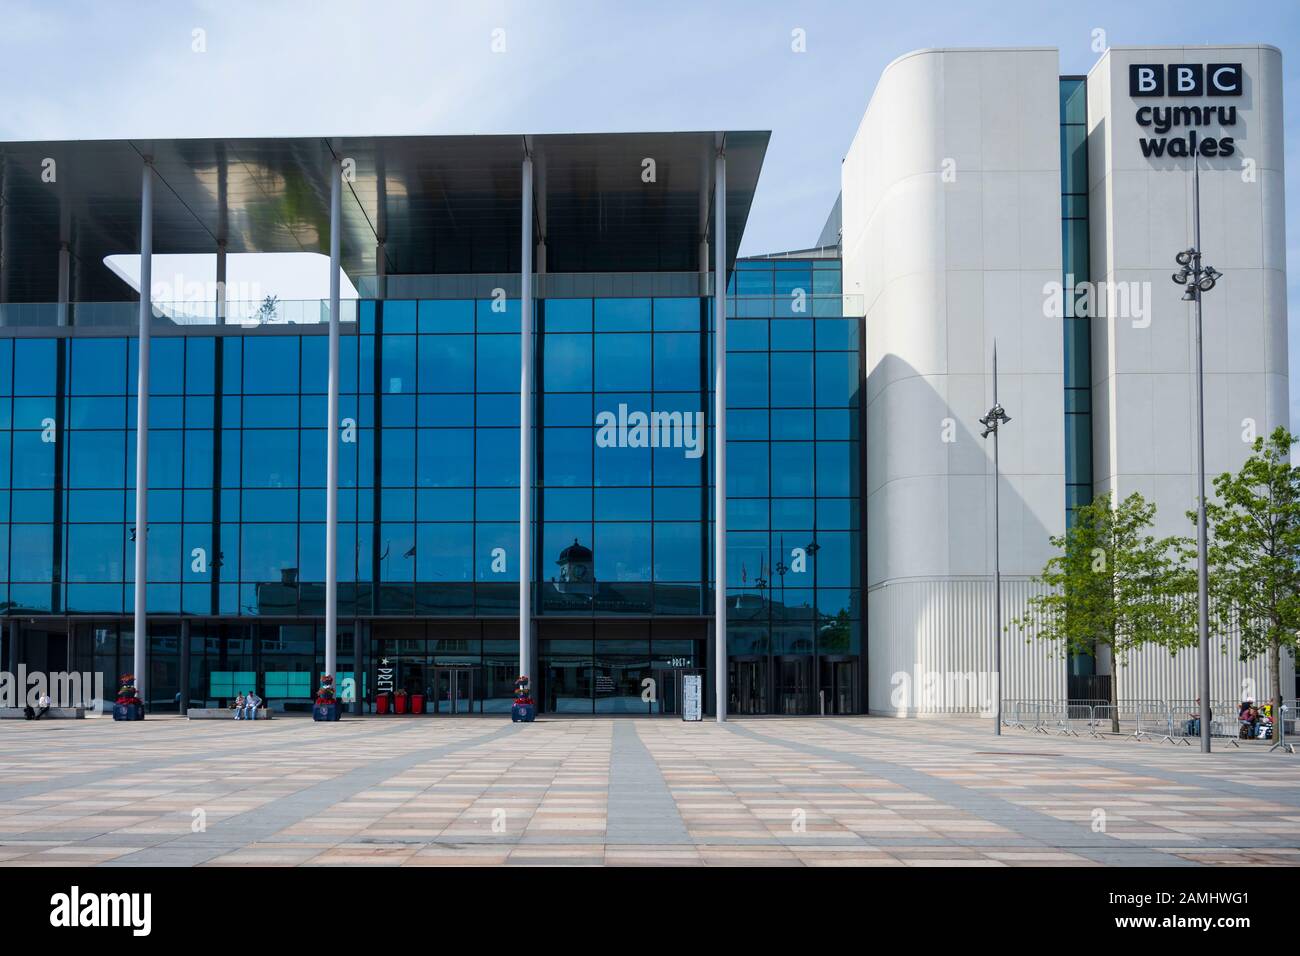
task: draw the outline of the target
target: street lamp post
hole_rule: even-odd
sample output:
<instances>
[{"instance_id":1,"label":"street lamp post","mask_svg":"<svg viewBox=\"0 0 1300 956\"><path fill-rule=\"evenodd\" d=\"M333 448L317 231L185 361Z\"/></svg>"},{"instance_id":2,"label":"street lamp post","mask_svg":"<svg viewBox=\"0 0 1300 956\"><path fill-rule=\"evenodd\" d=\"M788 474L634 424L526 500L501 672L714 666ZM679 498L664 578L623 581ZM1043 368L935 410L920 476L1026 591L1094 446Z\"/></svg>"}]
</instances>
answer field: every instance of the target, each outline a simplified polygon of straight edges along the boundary
<instances>
[{"instance_id":1,"label":"street lamp post","mask_svg":"<svg viewBox=\"0 0 1300 956\"><path fill-rule=\"evenodd\" d=\"M1196 358L1197 506L1198 658L1198 678L1200 713L1200 750L1208 754L1211 749L1210 660L1208 626L1208 582L1207 529L1205 503L1205 464L1202 294L1213 289L1221 274L1211 266L1202 266L1200 219L1199 163L1194 157L1193 190L1193 217L1194 243L1191 248L1178 252L1175 258L1180 270L1172 275L1172 281L1185 288L1182 300L1194 303Z\"/></svg>"},{"instance_id":2,"label":"street lamp post","mask_svg":"<svg viewBox=\"0 0 1300 956\"><path fill-rule=\"evenodd\" d=\"M984 428L981 438L993 437L994 459L994 581L995 585L994 608L994 658L995 735L1001 736L1002 705L1001 674L1001 599L999 522L1000 502L999 475L1000 468L998 435L1000 426L1012 421L998 401L997 392L997 364L996 343L994 343L992 368L993 404L985 416L979 419Z\"/></svg>"}]
</instances>

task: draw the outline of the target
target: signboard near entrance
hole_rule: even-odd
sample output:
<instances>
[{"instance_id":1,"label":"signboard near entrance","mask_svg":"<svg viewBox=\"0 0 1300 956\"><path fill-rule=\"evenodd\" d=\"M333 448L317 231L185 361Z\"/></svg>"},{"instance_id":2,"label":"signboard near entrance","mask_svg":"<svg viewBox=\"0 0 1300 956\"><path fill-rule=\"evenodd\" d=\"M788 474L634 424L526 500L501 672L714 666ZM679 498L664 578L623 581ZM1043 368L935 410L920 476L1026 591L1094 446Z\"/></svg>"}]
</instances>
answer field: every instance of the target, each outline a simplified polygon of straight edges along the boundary
<instances>
[{"instance_id":1,"label":"signboard near entrance","mask_svg":"<svg viewBox=\"0 0 1300 956\"><path fill-rule=\"evenodd\" d=\"M383 658L377 668L376 694L387 694L394 692L394 675L395 669L388 658Z\"/></svg>"},{"instance_id":2,"label":"signboard near entrance","mask_svg":"<svg viewBox=\"0 0 1300 956\"><path fill-rule=\"evenodd\" d=\"M698 673L689 673L682 676L681 708L683 721L703 721L703 675Z\"/></svg>"}]
</instances>

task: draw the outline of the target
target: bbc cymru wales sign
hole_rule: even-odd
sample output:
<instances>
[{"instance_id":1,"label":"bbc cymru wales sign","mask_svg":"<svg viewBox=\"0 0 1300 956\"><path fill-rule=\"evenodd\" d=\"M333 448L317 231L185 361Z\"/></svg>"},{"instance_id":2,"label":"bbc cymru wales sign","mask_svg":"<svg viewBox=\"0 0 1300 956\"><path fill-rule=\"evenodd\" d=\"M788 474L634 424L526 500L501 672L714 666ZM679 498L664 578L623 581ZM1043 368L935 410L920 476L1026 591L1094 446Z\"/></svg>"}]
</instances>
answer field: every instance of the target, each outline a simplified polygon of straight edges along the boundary
<instances>
[{"instance_id":1,"label":"bbc cymru wales sign","mask_svg":"<svg viewBox=\"0 0 1300 956\"><path fill-rule=\"evenodd\" d=\"M1148 158L1201 156L1206 157L1226 157L1235 154L1234 137L1221 135L1223 127L1237 126L1237 106L1218 103L1191 104L1179 103L1166 105L1142 104L1136 111L1135 120L1145 133L1139 141L1144 156ZM1183 63L1179 64L1131 64L1129 68L1129 93L1134 99L1155 98L1209 98L1238 97L1243 94L1244 75L1241 63Z\"/></svg>"},{"instance_id":2,"label":"bbc cymru wales sign","mask_svg":"<svg viewBox=\"0 0 1300 956\"><path fill-rule=\"evenodd\" d=\"M1130 95L1134 97L1205 97L1242 96L1243 79L1242 64L1215 63L1210 64L1173 64L1169 65L1143 64L1129 65Z\"/></svg>"}]
</instances>

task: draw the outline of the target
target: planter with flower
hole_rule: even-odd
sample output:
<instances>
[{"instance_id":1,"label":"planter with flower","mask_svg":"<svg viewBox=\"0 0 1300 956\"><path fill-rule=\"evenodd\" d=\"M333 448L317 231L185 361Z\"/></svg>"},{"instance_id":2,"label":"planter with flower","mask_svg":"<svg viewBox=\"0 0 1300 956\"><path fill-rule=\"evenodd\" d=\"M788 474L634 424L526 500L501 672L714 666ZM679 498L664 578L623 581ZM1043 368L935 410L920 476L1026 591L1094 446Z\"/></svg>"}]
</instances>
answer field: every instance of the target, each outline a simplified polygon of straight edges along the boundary
<instances>
[{"instance_id":1,"label":"planter with flower","mask_svg":"<svg viewBox=\"0 0 1300 956\"><path fill-rule=\"evenodd\" d=\"M333 674L322 674L313 709L313 720L318 721L338 721L341 713L341 705L337 698Z\"/></svg>"},{"instance_id":2,"label":"planter with flower","mask_svg":"<svg viewBox=\"0 0 1300 956\"><path fill-rule=\"evenodd\" d=\"M113 720L142 720L144 716L144 707L138 692L133 674L125 674L120 677L118 694L113 709Z\"/></svg>"},{"instance_id":3,"label":"planter with flower","mask_svg":"<svg viewBox=\"0 0 1300 956\"><path fill-rule=\"evenodd\" d=\"M393 709L395 714L407 714L408 692L404 689L400 689L395 692L393 702Z\"/></svg>"},{"instance_id":4,"label":"planter with flower","mask_svg":"<svg viewBox=\"0 0 1300 956\"><path fill-rule=\"evenodd\" d=\"M534 701L530 694L530 679L525 676L520 676L515 682L515 690L511 713L512 722L533 722L536 714Z\"/></svg>"}]
</instances>

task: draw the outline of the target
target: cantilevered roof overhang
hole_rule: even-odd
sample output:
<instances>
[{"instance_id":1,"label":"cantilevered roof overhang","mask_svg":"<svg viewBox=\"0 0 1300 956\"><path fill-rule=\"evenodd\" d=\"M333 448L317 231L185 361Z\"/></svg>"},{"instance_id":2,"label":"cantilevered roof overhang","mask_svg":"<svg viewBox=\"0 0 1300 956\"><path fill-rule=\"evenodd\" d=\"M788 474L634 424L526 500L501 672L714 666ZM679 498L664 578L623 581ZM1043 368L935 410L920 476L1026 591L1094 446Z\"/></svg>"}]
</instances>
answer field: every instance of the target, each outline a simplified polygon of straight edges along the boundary
<instances>
[{"instance_id":1,"label":"cantilevered roof overhang","mask_svg":"<svg viewBox=\"0 0 1300 956\"><path fill-rule=\"evenodd\" d=\"M544 238L546 272L698 271L701 227L712 233L714 159L719 141L726 151L727 262L735 261L770 134L764 131L457 136L132 140L0 143L0 302L50 302L58 300L60 249L65 242L71 254L71 301L112 301L135 298L135 293L102 263L106 256L139 251L142 164L149 158L155 168L153 236L154 253L215 253L222 242L229 253L319 252L327 255L331 162L344 160L347 174L343 208L342 267L352 279L375 275L380 250L388 275L507 273L520 269L522 161L527 151L534 159L535 236Z\"/></svg>"}]
</instances>

